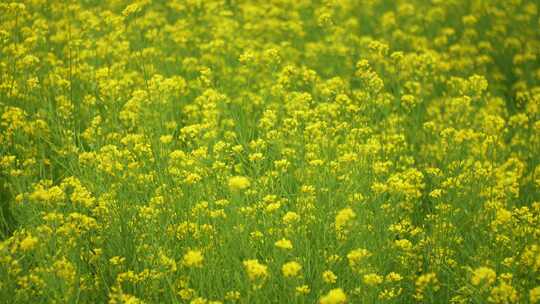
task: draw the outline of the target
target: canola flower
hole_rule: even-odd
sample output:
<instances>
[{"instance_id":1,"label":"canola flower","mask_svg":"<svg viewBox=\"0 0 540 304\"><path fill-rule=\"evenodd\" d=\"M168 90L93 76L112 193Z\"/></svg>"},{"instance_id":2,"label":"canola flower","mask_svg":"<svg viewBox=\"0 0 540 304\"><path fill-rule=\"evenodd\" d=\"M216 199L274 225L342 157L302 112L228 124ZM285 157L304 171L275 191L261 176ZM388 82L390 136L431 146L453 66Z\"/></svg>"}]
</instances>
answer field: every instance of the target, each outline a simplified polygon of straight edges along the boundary
<instances>
[{"instance_id":1,"label":"canola flower","mask_svg":"<svg viewBox=\"0 0 540 304\"><path fill-rule=\"evenodd\" d=\"M493 284L495 281L497 276L496 272L492 269L488 267L480 267L475 270L474 269L473 275L471 279L471 283L476 286L482 283L489 285Z\"/></svg>"},{"instance_id":2,"label":"canola flower","mask_svg":"<svg viewBox=\"0 0 540 304\"><path fill-rule=\"evenodd\" d=\"M347 302L347 296L344 291L340 288L330 290L325 296L321 297L319 303L322 304L343 304Z\"/></svg>"},{"instance_id":3,"label":"canola flower","mask_svg":"<svg viewBox=\"0 0 540 304\"><path fill-rule=\"evenodd\" d=\"M370 274L365 274L362 279L364 283L370 286L375 286L379 284L383 283L384 279L383 277L375 273L368 273Z\"/></svg>"},{"instance_id":4,"label":"canola flower","mask_svg":"<svg viewBox=\"0 0 540 304\"><path fill-rule=\"evenodd\" d=\"M274 245L278 248L285 250L288 250L293 249L293 245L291 241L287 239L283 238L275 242Z\"/></svg>"},{"instance_id":5,"label":"canola flower","mask_svg":"<svg viewBox=\"0 0 540 304\"><path fill-rule=\"evenodd\" d=\"M530 290L529 295L529 299L530 303L536 303L540 302L540 286L539 286Z\"/></svg>"},{"instance_id":6,"label":"canola flower","mask_svg":"<svg viewBox=\"0 0 540 304\"><path fill-rule=\"evenodd\" d=\"M242 261L245 269L248 276L251 281L261 280L265 280L269 275L268 268L266 265L262 264L256 259L252 259L248 260Z\"/></svg>"},{"instance_id":7,"label":"canola flower","mask_svg":"<svg viewBox=\"0 0 540 304\"><path fill-rule=\"evenodd\" d=\"M343 230L352 220L356 218L356 213L350 208L346 208L341 210L337 213L337 214L335 218L335 227L337 231Z\"/></svg>"},{"instance_id":8,"label":"canola flower","mask_svg":"<svg viewBox=\"0 0 540 304\"><path fill-rule=\"evenodd\" d=\"M337 277L334 272L331 271L331 270L327 270L323 272L322 275L323 280L325 283L332 284L336 283L337 279Z\"/></svg>"},{"instance_id":9,"label":"canola flower","mask_svg":"<svg viewBox=\"0 0 540 304\"><path fill-rule=\"evenodd\" d=\"M28 251L34 248L35 248L39 241L38 238L34 237L35 236L28 235L28 236L21 240L19 244L21 250L24 251Z\"/></svg>"},{"instance_id":10,"label":"canola flower","mask_svg":"<svg viewBox=\"0 0 540 304\"><path fill-rule=\"evenodd\" d=\"M295 277L299 275L302 269L302 266L298 262L292 261L284 264L283 265L281 269L282 271L283 276L288 277Z\"/></svg>"},{"instance_id":11,"label":"canola flower","mask_svg":"<svg viewBox=\"0 0 540 304\"><path fill-rule=\"evenodd\" d=\"M229 177L228 185L232 192L233 191L240 191L245 189L249 187L250 186L250 182L248 178L243 176L234 176L230 178Z\"/></svg>"},{"instance_id":12,"label":"canola flower","mask_svg":"<svg viewBox=\"0 0 540 304\"><path fill-rule=\"evenodd\" d=\"M310 293L311 291L310 287L307 285L300 285L302 286L297 286L295 289L296 294L299 295L305 295Z\"/></svg>"},{"instance_id":13,"label":"canola flower","mask_svg":"<svg viewBox=\"0 0 540 304\"><path fill-rule=\"evenodd\" d=\"M181 263L187 267L202 267L204 259L204 257L200 250L188 250L184 255Z\"/></svg>"},{"instance_id":14,"label":"canola flower","mask_svg":"<svg viewBox=\"0 0 540 304\"><path fill-rule=\"evenodd\" d=\"M151 1L146 0L84 1L15 0L0 3L0 302L13 303L461 303L540 303L540 4L534 0L446 1L397 0L393 1L189 0Z\"/></svg>"}]
</instances>

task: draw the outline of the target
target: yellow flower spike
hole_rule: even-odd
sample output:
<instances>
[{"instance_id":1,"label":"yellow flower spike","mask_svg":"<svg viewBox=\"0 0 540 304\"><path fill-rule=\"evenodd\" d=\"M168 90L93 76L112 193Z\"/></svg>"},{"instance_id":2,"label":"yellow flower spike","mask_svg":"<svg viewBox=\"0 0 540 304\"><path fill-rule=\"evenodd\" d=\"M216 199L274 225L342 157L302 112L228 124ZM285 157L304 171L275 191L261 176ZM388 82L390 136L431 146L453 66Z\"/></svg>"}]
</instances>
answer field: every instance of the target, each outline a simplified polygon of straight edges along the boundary
<instances>
[{"instance_id":1,"label":"yellow flower spike","mask_svg":"<svg viewBox=\"0 0 540 304\"><path fill-rule=\"evenodd\" d=\"M234 176L229 178L228 183L229 189L233 192L239 192L244 190L250 187L251 183L249 179L247 177L241 176Z\"/></svg>"},{"instance_id":2,"label":"yellow flower spike","mask_svg":"<svg viewBox=\"0 0 540 304\"><path fill-rule=\"evenodd\" d=\"M497 286L493 287L487 300L492 303L515 303L519 300L519 295L515 288L511 285L505 282L500 282Z\"/></svg>"},{"instance_id":3,"label":"yellow flower spike","mask_svg":"<svg viewBox=\"0 0 540 304\"><path fill-rule=\"evenodd\" d=\"M347 258L349 263L349 266L354 269L360 266L362 261L367 258L371 256L372 254L366 249L359 248L351 251L347 254Z\"/></svg>"},{"instance_id":4,"label":"yellow flower spike","mask_svg":"<svg viewBox=\"0 0 540 304\"><path fill-rule=\"evenodd\" d=\"M369 274L365 274L362 279L364 283L370 286L375 286L380 284L383 283L384 279L383 277L375 273L371 273Z\"/></svg>"},{"instance_id":5,"label":"yellow flower spike","mask_svg":"<svg viewBox=\"0 0 540 304\"><path fill-rule=\"evenodd\" d=\"M300 216L295 212L289 211L282 217L283 223L287 224L291 224L298 221L300 218Z\"/></svg>"},{"instance_id":6,"label":"yellow flower spike","mask_svg":"<svg viewBox=\"0 0 540 304\"><path fill-rule=\"evenodd\" d=\"M336 283L337 279L337 277L332 271L328 270L326 271L324 271L322 275L323 281L328 284L332 284Z\"/></svg>"},{"instance_id":7,"label":"yellow flower spike","mask_svg":"<svg viewBox=\"0 0 540 304\"><path fill-rule=\"evenodd\" d=\"M419 300L419 301L424 299L426 291L427 290L429 289L433 291L437 291L440 287L439 282L435 273L432 272L430 273L423 274L418 277L415 282L416 290L414 296L415 299Z\"/></svg>"},{"instance_id":8,"label":"yellow flower spike","mask_svg":"<svg viewBox=\"0 0 540 304\"><path fill-rule=\"evenodd\" d=\"M172 142L173 138L173 136L171 135L162 135L159 139L162 144L168 144Z\"/></svg>"},{"instance_id":9,"label":"yellow flower spike","mask_svg":"<svg viewBox=\"0 0 540 304\"><path fill-rule=\"evenodd\" d=\"M356 217L356 213L349 207L348 207L339 211L336 216L334 225L336 232L340 235L344 234L347 232L347 228Z\"/></svg>"},{"instance_id":10,"label":"yellow flower spike","mask_svg":"<svg viewBox=\"0 0 540 304\"><path fill-rule=\"evenodd\" d=\"M529 291L529 299L531 304L538 303L540 302L540 286L537 286Z\"/></svg>"},{"instance_id":11,"label":"yellow flower spike","mask_svg":"<svg viewBox=\"0 0 540 304\"><path fill-rule=\"evenodd\" d=\"M283 238L275 242L275 246L281 249L283 249L288 250L293 249L293 245L291 241L287 239Z\"/></svg>"},{"instance_id":12,"label":"yellow flower spike","mask_svg":"<svg viewBox=\"0 0 540 304\"><path fill-rule=\"evenodd\" d=\"M473 273L473 275L471 279L471 283L476 286L480 285L482 283L488 285L486 286L492 285L495 281L497 276L496 272L492 269L488 267L480 267L476 269L475 269Z\"/></svg>"},{"instance_id":13,"label":"yellow flower spike","mask_svg":"<svg viewBox=\"0 0 540 304\"><path fill-rule=\"evenodd\" d=\"M302 286L297 286L295 289L296 294L299 295L304 295L309 294L311 290L309 286L307 285L300 285Z\"/></svg>"},{"instance_id":14,"label":"yellow flower spike","mask_svg":"<svg viewBox=\"0 0 540 304\"><path fill-rule=\"evenodd\" d=\"M234 301L235 301L239 300L241 296L240 292L236 291L228 291L225 295L225 300Z\"/></svg>"},{"instance_id":15,"label":"yellow flower spike","mask_svg":"<svg viewBox=\"0 0 540 304\"><path fill-rule=\"evenodd\" d=\"M35 237L31 235L29 235L20 241L19 245L22 251L29 251L35 248L38 243L38 238Z\"/></svg>"},{"instance_id":16,"label":"yellow flower spike","mask_svg":"<svg viewBox=\"0 0 540 304\"><path fill-rule=\"evenodd\" d=\"M251 259L243 262L244 267L250 280L253 281L263 281L267 279L269 275L268 268L267 266L262 264L256 259Z\"/></svg>"},{"instance_id":17,"label":"yellow flower spike","mask_svg":"<svg viewBox=\"0 0 540 304\"><path fill-rule=\"evenodd\" d=\"M347 296L345 292L340 288L336 288L329 291L327 294L320 298L319 303L320 304L345 304L347 301Z\"/></svg>"},{"instance_id":18,"label":"yellow flower spike","mask_svg":"<svg viewBox=\"0 0 540 304\"><path fill-rule=\"evenodd\" d=\"M204 257L201 251L199 250L188 250L184 255L182 259L182 263L184 266L192 268L193 267L202 267L204 259Z\"/></svg>"},{"instance_id":19,"label":"yellow flower spike","mask_svg":"<svg viewBox=\"0 0 540 304\"><path fill-rule=\"evenodd\" d=\"M282 272L285 277L297 277L300 273L302 269L302 266L297 262L293 261L285 263L282 267Z\"/></svg>"}]
</instances>

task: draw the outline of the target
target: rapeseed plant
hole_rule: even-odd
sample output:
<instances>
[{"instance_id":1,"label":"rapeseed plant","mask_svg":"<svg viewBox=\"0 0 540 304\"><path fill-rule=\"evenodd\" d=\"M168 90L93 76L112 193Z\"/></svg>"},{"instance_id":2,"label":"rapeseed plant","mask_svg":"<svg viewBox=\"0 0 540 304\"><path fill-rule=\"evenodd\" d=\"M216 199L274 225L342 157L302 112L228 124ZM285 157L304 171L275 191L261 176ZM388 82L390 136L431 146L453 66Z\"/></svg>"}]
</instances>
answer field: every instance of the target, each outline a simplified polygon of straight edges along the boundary
<instances>
[{"instance_id":1,"label":"rapeseed plant","mask_svg":"<svg viewBox=\"0 0 540 304\"><path fill-rule=\"evenodd\" d=\"M385 0L296 1L286 0L57 1L19 0L0 4L0 302L19 303L346 303L540 303L540 5L534 0L451 1Z\"/></svg>"}]
</instances>

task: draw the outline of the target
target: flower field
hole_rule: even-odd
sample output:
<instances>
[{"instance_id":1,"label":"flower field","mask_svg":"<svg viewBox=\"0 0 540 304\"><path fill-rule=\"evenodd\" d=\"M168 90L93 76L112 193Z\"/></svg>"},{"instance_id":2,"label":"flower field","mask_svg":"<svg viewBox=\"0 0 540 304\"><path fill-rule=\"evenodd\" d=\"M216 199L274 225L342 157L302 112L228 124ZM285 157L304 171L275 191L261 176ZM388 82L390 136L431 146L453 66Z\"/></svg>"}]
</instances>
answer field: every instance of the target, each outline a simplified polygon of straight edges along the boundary
<instances>
[{"instance_id":1,"label":"flower field","mask_svg":"<svg viewBox=\"0 0 540 304\"><path fill-rule=\"evenodd\" d=\"M235 303L540 303L540 2L531 0L118 0L25 1L0 3L0 303L181 303L204 304Z\"/></svg>"}]
</instances>

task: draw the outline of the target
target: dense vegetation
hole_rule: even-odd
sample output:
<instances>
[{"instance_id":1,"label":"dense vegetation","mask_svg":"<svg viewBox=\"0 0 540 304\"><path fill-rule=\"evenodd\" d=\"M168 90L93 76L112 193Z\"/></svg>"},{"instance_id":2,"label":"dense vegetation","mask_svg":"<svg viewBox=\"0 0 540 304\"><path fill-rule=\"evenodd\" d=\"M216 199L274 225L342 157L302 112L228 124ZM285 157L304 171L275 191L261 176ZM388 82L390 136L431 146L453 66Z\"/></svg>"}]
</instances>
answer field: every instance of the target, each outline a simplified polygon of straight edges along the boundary
<instances>
[{"instance_id":1,"label":"dense vegetation","mask_svg":"<svg viewBox=\"0 0 540 304\"><path fill-rule=\"evenodd\" d=\"M535 0L259 0L222 0L60 1L28 0L21 3L0 2L0 303L317 303L540 303L540 6Z\"/></svg>"}]
</instances>

